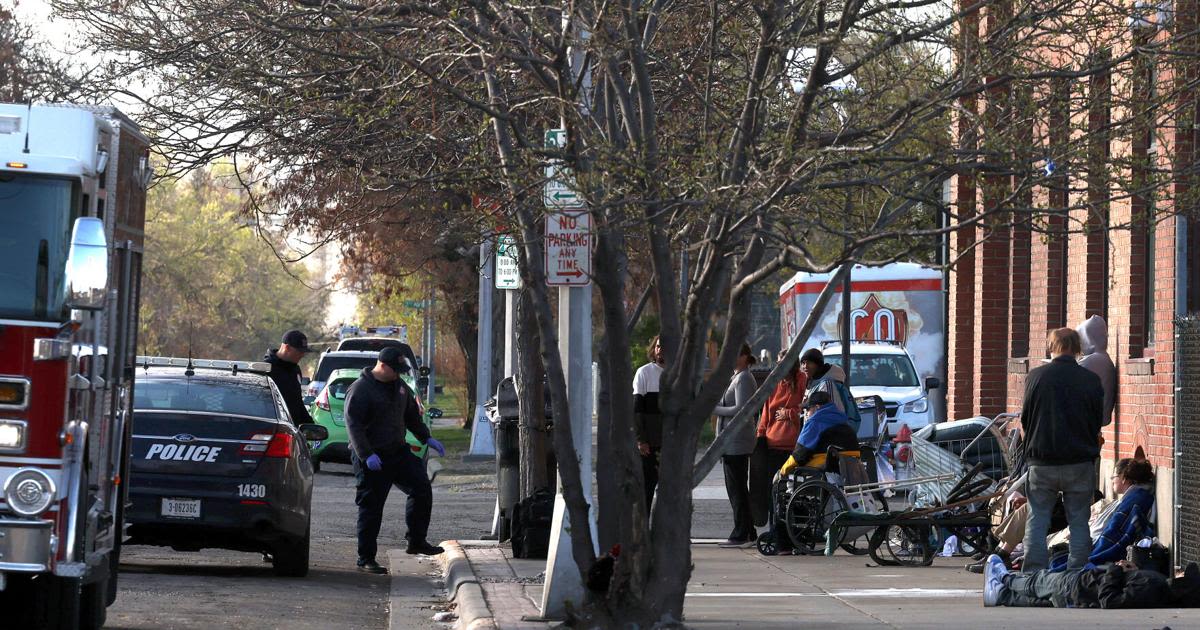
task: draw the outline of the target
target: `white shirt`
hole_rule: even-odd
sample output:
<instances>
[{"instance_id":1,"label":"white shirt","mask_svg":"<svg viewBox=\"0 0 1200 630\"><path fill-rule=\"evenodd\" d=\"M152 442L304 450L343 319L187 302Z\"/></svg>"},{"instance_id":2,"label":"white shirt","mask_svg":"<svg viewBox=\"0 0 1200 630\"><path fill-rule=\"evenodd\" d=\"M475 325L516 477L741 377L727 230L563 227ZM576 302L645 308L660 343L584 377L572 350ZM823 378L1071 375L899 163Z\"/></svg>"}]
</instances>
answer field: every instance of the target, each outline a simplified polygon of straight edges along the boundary
<instances>
[{"instance_id":1,"label":"white shirt","mask_svg":"<svg viewBox=\"0 0 1200 630\"><path fill-rule=\"evenodd\" d=\"M650 393L659 393L661 379L664 369L661 365L652 362L642 366L636 371L633 383L633 391L634 395L644 395Z\"/></svg>"}]
</instances>

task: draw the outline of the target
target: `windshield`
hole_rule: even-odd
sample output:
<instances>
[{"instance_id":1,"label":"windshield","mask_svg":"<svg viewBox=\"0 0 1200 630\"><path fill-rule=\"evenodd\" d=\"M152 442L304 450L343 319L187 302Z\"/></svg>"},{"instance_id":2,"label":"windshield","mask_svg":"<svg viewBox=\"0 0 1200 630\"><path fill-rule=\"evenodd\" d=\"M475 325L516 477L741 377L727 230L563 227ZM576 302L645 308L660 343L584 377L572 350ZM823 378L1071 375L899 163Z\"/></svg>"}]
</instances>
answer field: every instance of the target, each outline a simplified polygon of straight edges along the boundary
<instances>
[{"instance_id":1,"label":"windshield","mask_svg":"<svg viewBox=\"0 0 1200 630\"><path fill-rule=\"evenodd\" d=\"M326 355L321 357L315 375L312 380L322 382L327 381L330 374L335 370L348 368L361 370L363 368L374 367L377 360L375 356L350 357L339 357Z\"/></svg>"},{"instance_id":2,"label":"windshield","mask_svg":"<svg viewBox=\"0 0 1200 630\"><path fill-rule=\"evenodd\" d=\"M382 338L351 338L341 341L337 349L339 351L366 351L377 352L387 347L395 347L399 348L403 356L407 358L411 366L416 366L416 361L415 354L409 345L397 340Z\"/></svg>"},{"instance_id":3,"label":"windshield","mask_svg":"<svg viewBox=\"0 0 1200 630\"><path fill-rule=\"evenodd\" d=\"M17 319L56 320L61 319L65 297L64 272L73 222L79 215L80 185L71 180L0 171L0 317Z\"/></svg>"},{"instance_id":4,"label":"windshield","mask_svg":"<svg viewBox=\"0 0 1200 630\"><path fill-rule=\"evenodd\" d=\"M160 410L211 412L273 419L277 417L277 410L268 387L263 384L257 384L227 381L200 380L181 377L177 379L155 379L139 380L134 390L134 408L141 411Z\"/></svg>"},{"instance_id":5,"label":"windshield","mask_svg":"<svg viewBox=\"0 0 1200 630\"><path fill-rule=\"evenodd\" d=\"M851 386L894 387L917 387L919 382L911 362L906 355L854 354L851 357L851 372L849 379ZM839 354L830 353L826 355L826 361L833 365L841 365L841 358Z\"/></svg>"}]
</instances>

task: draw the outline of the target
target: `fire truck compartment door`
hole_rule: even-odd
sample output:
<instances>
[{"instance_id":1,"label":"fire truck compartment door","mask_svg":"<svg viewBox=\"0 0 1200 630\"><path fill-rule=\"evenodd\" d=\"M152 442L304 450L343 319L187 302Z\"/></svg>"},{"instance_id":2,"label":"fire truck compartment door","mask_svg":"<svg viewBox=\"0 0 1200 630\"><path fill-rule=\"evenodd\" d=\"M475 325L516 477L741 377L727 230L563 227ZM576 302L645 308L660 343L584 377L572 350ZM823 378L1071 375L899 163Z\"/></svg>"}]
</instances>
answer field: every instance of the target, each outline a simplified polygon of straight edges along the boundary
<instances>
[{"instance_id":1,"label":"fire truck compartment door","mask_svg":"<svg viewBox=\"0 0 1200 630\"><path fill-rule=\"evenodd\" d=\"M134 473L161 473L209 476L248 477L255 472L263 458L261 447L265 442L251 437L273 434L278 424L276 420L192 412L157 412L135 411L133 419L133 443L131 453L131 468Z\"/></svg>"}]
</instances>

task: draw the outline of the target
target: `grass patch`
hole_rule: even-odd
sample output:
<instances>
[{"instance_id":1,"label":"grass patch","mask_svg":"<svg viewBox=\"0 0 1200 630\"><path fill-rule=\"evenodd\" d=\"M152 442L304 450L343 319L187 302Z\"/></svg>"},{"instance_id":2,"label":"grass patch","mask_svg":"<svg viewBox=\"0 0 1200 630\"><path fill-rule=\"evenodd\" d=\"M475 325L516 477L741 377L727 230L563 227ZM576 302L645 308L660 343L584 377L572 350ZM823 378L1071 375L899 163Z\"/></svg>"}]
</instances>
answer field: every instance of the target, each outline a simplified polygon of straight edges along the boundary
<instances>
[{"instance_id":1,"label":"grass patch","mask_svg":"<svg viewBox=\"0 0 1200 630\"><path fill-rule=\"evenodd\" d=\"M443 388L441 393L436 396L435 405L443 410L446 417L471 417L473 410L468 408L468 400L466 387L464 383L447 383L439 377L437 383Z\"/></svg>"},{"instance_id":2,"label":"grass patch","mask_svg":"<svg viewBox=\"0 0 1200 630\"><path fill-rule=\"evenodd\" d=\"M456 426L434 426L431 431L433 436L441 442L445 446L448 458L453 453L465 452L469 447L471 432L460 428Z\"/></svg>"}]
</instances>

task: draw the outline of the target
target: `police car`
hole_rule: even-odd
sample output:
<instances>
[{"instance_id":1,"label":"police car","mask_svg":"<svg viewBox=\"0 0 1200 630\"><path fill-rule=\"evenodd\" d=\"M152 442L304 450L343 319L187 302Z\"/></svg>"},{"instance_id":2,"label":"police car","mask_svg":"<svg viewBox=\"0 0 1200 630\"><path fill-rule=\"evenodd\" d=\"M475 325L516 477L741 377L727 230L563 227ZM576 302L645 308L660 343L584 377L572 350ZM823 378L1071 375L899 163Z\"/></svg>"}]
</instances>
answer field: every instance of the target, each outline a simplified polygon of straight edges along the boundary
<instances>
[{"instance_id":1,"label":"police car","mask_svg":"<svg viewBox=\"0 0 1200 630\"><path fill-rule=\"evenodd\" d=\"M271 367L265 363L138 357L135 379L129 488L128 543L165 546L182 551L218 548L270 554L276 575L302 577L308 573L313 469L307 442L328 438L326 428L313 424L294 426L277 389L266 375Z\"/></svg>"}]
</instances>

